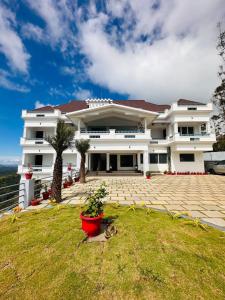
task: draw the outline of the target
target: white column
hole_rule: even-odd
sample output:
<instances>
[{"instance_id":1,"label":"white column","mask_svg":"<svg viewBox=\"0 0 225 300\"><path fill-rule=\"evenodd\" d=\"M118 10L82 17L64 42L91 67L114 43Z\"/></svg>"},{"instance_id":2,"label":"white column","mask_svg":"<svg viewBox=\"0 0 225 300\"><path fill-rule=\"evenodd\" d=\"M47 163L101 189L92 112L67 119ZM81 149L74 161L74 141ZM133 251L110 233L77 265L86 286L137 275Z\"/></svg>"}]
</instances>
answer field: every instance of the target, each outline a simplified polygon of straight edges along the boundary
<instances>
[{"instance_id":1,"label":"white column","mask_svg":"<svg viewBox=\"0 0 225 300\"><path fill-rule=\"evenodd\" d=\"M146 172L149 171L149 155L148 151L144 151L143 156L143 168L144 176Z\"/></svg>"},{"instance_id":2,"label":"white column","mask_svg":"<svg viewBox=\"0 0 225 300\"><path fill-rule=\"evenodd\" d=\"M107 172L110 171L110 154L108 153L106 153L106 170Z\"/></svg>"},{"instance_id":3,"label":"white column","mask_svg":"<svg viewBox=\"0 0 225 300\"><path fill-rule=\"evenodd\" d=\"M29 180L22 180L20 181L19 190L20 188L19 197L19 206L24 209L29 206L31 200L34 199L34 184L35 180L33 179Z\"/></svg>"},{"instance_id":4,"label":"white column","mask_svg":"<svg viewBox=\"0 0 225 300\"><path fill-rule=\"evenodd\" d=\"M77 154L77 169L80 170L81 156L79 152Z\"/></svg>"},{"instance_id":5,"label":"white column","mask_svg":"<svg viewBox=\"0 0 225 300\"><path fill-rule=\"evenodd\" d=\"M81 120L79 118L78 123L78 132L80 135L80 128Z\"/></svg>"},{"instance_id":6,"label":"white column","mask_svg":"<svg viewBox=\"0 0 225 300\"><path fill-rule=\"evenodd\" d=\"M178 134L178 123L176 121L174 124L174 133L175 135Z\"/></svg>"},{"instance_id":7,"label":"white column","mask_svg":"<svg viewBox=\"0 0 225 300\"><path fill-rule=\"evenodd\" d=\"M141 154L139 151L137 154L137 160L138 170L140 170L141 161L140 157L141 159Z\"/></svg>"},{"instance_id":8,"label":"white column","mask_svg":"<svg viewBox=\"0 0 225 300\"><path fill-rule=\"evenodd\" d=\"M211 129L210 122L209 120L207 123L206 121L206 133L210 134L211 133Z\"/></svg>"},{"instance_id":9,"label":"white column","mask_svg":"<svg viewBox=\"0 0 225 300\"><path fill-rule=\"evenodd\" d=\"M144 119L144 123L145 131L146 133L147 127L147 121L148 120Z\"/></svg>"}]
</instances>

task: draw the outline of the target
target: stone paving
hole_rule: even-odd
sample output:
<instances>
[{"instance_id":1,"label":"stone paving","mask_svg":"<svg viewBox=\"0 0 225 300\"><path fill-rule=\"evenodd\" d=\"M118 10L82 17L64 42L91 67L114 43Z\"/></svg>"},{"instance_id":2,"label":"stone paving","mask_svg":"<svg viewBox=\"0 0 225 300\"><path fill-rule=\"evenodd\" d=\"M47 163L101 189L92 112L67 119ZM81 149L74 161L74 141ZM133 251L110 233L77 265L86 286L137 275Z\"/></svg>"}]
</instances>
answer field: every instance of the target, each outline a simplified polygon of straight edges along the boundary
<instances>
[{"instance_id":1,"label":"stone paving","mask_svg":"<svg viewBox=\"0 0 225 300\"><path fill-rule=\"evenodd\" d=\"M225 228L225 176L211 175L181 175L177 176L171 175L160 175L154 176L149 181L143 177L87 177L87 183L83 185L78 183L67 189L63 190L64 203L77 204L83 203L88 191L98 188L101 183L105 180L109 194L106 200L108 202L118 202L121 204L129 205L134 203L141 204L145 203L150 208L162 210L169 210L175 212L187 212L193 217L199 218L206 222Z\"/></svg>"},{"instance_id":2,"label":"stone paving","mask_svg":"<svg viewBox=\"0 0 225 300\"><path fill-rule=\"evenodd\" d=\"M150 181L141 176L133 177L87 177L87 184L76 183L71 187L63 190L63 203L68 204L82 204L86 197L88 191L97 189L104 180L106 183L109 194L104 201L111 202L118 202L123 205L129 205L134 203L143 205L144 204L148 207L158 210L168 210L174 212L188 212L189 215L195 218L199 218L205 222L210 223L225 230L225 176L213 175L164 175L155 175ZM41 205L28 207L28 209L39 209L48 206L48 201L42 201Z\"/></svg>"}]
</instances>

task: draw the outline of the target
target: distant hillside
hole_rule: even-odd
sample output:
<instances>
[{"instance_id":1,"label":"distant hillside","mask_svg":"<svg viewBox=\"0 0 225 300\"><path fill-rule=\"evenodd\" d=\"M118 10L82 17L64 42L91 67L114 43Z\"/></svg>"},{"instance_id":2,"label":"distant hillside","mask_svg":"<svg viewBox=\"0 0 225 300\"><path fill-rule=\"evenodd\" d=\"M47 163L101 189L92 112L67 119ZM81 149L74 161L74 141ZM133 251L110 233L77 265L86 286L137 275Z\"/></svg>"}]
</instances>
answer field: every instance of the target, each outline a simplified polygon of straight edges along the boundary
<instances>
[{"instance_id":1,"label":"distant hillside","mask_svg":"<svg viewBox=\"0 0 225 300\"><path fill-rule=\"evenodd\" d=\"M15 165L0 165L0 176L11 175L12 173L12 175L16 174L17 170L17 166Z\"/></svg>"}]
</instances>

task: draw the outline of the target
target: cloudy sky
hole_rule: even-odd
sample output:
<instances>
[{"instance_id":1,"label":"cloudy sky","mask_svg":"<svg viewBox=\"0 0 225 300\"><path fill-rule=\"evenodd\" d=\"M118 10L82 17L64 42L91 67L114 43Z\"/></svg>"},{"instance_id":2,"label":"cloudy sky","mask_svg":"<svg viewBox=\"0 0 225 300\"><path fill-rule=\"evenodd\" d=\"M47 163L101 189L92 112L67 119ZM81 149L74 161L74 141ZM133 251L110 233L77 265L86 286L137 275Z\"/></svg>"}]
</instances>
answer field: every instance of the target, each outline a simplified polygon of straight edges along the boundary
<instances>
[{"instance_id":1,"label":"cloudy sky","mask_svg":"<svg viewBox=\"0 0 225 300\"><path fill-rule=\"evenodd\" d=\"M0 0L0 134L3 139L0 146L0 161L4 160L2 156L11 156L15 157L20 154L19 138L22 134L22 121L20 117L21 109L30 109L47 104L58 104L66 102L72 99L85 99L89 97L99 97L117 99L144 99L157 103L169 103L180 98L184 98L207 102L211 97L212 93L218 82L217 71L220 60L216 52L217 28L217 23L225 20L225 9L224 0L92 0L88 1L74 0Z\"/></svg>"}]
</instances>

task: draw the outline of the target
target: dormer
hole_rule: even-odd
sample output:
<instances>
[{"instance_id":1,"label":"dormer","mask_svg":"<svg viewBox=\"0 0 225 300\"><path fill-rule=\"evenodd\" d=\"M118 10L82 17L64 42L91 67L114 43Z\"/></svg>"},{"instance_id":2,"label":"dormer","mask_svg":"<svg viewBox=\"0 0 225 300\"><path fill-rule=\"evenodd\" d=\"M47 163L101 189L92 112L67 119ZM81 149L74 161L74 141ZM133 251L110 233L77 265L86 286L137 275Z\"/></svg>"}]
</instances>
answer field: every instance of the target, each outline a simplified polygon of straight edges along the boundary
<instances>
[{"instance_id":1,"label":"dormer","mask_svg":"<svg viewBox=\"0 0 225 300\"><path fill-rule=\"evenodd\" d=\"M114 103L113 102L113 100L108 98L109 99L103 98L105 99L101 98L91 98L93 99L88 99L85 101L89 108L94 108L110 104Z\"/></svg>"}]
</instances>

